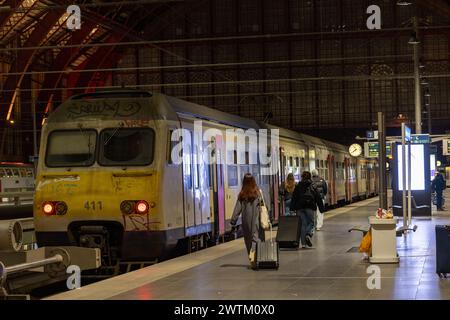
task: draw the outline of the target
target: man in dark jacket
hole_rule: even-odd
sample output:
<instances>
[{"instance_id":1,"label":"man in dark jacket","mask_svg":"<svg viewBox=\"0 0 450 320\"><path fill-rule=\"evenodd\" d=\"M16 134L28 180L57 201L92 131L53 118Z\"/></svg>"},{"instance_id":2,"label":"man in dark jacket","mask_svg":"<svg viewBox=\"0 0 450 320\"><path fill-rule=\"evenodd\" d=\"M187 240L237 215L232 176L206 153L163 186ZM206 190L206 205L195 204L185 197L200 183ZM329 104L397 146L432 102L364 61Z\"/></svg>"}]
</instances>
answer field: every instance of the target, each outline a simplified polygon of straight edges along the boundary
<instances>
[{"instance_id":1,"label":"man in dark jacket","mask_svg":"<svg viewBox=\"0 0 450 320\"><path fill-rule=\"evenodd\" d=\"M444 178L442 174L438 172L436 172L434 180L432 182L432 190L437 193L436 194L436 201L437 211L445 211L443 208L443 192L446 188L446 183Z\"/></svg>"},{"instance_id":2,"label":"man in dark jacket","mask_svg":"<svg viewBox=\"0 0 450 320\"><path fill-rule=\"evenodd\" d=\"M322 203L325 203L325 199L328 190L326 181L322 178L319 176L318 172L315 168L311 173L312 173L312 181L315 188L316 188L320 195L322 200ZM316 210L315 225L316 231L320 231L323 225L324 214L318 210Z\"/></svg>"},{"instance_id":3,"label":"man in dark jacket","mask_svg":"<svg viewBox=\"0 0 450 320\"><path fill-rule=\"evenodd\" d=\"M324 212L324 207L323 202L319 193L312 183L310 172L305 171L302 174L300 183L298 183L293 192L291 203L291 208L295 209L301 218L302 225L301 228L301 240L303 249L307 246L312 247L311 239L314 232L314 227L315 211L319 208L320 212Z\"/></svg>"}]
</instances>

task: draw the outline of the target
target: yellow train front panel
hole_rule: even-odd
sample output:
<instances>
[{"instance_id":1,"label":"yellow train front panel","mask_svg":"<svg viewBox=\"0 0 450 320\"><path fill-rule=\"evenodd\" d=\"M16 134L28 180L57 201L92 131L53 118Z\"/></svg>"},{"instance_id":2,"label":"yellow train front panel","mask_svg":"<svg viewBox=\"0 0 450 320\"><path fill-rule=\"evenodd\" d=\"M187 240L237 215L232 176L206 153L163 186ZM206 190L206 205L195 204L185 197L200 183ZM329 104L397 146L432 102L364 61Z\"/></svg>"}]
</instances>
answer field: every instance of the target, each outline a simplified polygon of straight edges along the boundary
<instances>
[{"instance_id":1,"label":"yellow train front panel","mask_svg":"<svg viewBox=\"0 0 450 320\"><path fill-rule=\"evenodd\" d=\"M37 181L34 212L38 243L42 245L66 244L92 247L97 245L101 247L107 242L108 246L118 248L117 255L125 259L138 259L149 258L164 249L165 236L163 216L160 211L159 175L154 170L107 170L103 168L80 171L46 173L38 176Z\"/></svg>"}]
</instances>

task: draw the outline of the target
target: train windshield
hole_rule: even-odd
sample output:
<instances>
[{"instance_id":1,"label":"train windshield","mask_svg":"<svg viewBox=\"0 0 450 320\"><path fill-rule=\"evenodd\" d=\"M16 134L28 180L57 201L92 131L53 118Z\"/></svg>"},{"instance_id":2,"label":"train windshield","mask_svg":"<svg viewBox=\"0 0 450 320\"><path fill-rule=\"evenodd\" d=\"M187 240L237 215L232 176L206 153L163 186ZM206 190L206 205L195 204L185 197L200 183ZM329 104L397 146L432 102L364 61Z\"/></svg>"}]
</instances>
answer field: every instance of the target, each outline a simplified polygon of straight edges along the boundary
<instances>
[{"instance_id":1,"label":"train windshield","mask_svg":"<svg viewBox=\"0 0 450 320\"><path fill-rule=\"evenodd\" d=\"M153 161L154 139L155 134L153 130L149 128L118 128L103 130L100 137L100 146L101 150L99 156L99 164L106 166L142 166L151 164Z\"/></svg>"},{"instance_id":2,"label":"train windshield","mask_svg":"<svg viewBox=\"0 0 450 320\"><path fill-rule=\"evenodd\" d=\"M95 160L95 153L97 134L95 130L69 130L65 131L55 131L51 133L49 137L46 158L46 163L48 167L64 167L87 166L91 166Z\"/></svg>"}]
</instances>

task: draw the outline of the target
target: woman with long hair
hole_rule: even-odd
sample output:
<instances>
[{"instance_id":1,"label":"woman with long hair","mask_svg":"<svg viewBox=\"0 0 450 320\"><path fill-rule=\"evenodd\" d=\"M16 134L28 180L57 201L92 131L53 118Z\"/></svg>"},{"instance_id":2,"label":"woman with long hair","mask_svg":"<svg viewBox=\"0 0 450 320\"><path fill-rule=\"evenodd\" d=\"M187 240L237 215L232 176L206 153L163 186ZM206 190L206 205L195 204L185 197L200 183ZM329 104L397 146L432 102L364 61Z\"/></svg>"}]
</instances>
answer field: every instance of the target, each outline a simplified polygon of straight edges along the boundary
<instances>
[{"instance_id":1,"label":"woman with long hair","mask_svg":"<svg viewBox=\"0 0 450 320\"><path fill-rule=\"evenodd\" d=\"M242 214L242 229L245 243L250 262L252 268L255 268L256 262L255 256L257 243L261 241L265 241L265 234L260 222L260 208L263 203L263 195L257 185L254 177L249 173L244 176L241 190L238 197L230 223L234 229L239 218Z\"/></svg>"},{"instance_id":2,"label":"woman with long hair","mask_svg":"<svg viewBox=\"0 0 450 320\"><path fill-rule=\"evenodd\" d=\"M289 173L287 177L285 182L283 184L280 189L280 194L283 198L285 206L285 215L290 215L291 209L291 201L292 197L296 184L295 179L293 173Z\"/></svg>"}]
</instances>

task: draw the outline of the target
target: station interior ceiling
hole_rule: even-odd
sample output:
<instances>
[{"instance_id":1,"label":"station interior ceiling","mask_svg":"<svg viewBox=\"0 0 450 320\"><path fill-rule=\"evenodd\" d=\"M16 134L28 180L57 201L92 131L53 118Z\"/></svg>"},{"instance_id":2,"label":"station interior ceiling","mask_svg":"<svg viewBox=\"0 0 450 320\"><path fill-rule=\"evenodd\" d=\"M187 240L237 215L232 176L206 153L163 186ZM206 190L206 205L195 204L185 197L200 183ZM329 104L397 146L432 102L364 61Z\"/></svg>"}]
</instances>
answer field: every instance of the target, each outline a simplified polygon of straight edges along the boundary
<instances>
[{"instance_id":1,"label":"station interior ceiling","mask_svg":"<svg viewBox=\"0 0 450 320\"><path fill-rule=\"evenodd\" d=\"M411 0L412 5L401 6L392 0L187 0L77 1L81 9L81 29L71 31L67 27L67 8L73 1L21 0L0 0L0 155L3 161L26 161L33 150L33 109L36 113L37 131L41 128L42 119L72 94L95 91L99 88L139 88L163 93L221 110L344 143L350 143L356 135L364 135L365 131L376 127L377 112L382 111L386 114L388 133L399 134L400 121L408 121L414 126L415 99L413 45L409 43L416 23L420 51L423 131L435 134L445 133L450 127L450 0ZM382 29L367 30L367 7L374 4L381 8Z\"/></svg>"}]
</instances>

